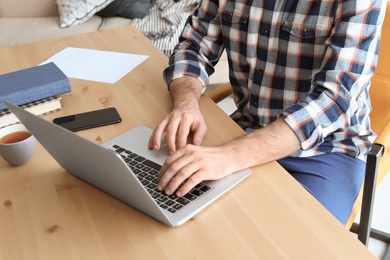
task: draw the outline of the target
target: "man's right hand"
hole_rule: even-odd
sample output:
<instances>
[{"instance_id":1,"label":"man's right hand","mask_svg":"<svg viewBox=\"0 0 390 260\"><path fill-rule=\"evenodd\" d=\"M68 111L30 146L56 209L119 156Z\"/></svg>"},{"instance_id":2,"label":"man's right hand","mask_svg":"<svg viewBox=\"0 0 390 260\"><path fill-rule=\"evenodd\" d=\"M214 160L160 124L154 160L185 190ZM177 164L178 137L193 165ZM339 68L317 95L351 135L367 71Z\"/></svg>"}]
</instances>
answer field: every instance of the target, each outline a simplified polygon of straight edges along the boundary
<instances>
[{"instance_id":1,"label":"man's right hand","mask_svg":"<svg viewBox=\"0 0 390 260\"><path fill-rule=\"evenodd\" d=\"M163 120L160 123L154 130L150 138L148 146L151 149L157 150L161 148L161 143L164 133L166 134L167 145L168 149L171 154L186 145L188 141L195 145L200 145L206 132L207 127L199 108L199 99L202 92L202 87L200 82L198 79L191 77L184 77L172 81L169 86L173 102L173 111ZM192 134L192 138L188 139L190 134Z\"/></svg>"}]
</instances>

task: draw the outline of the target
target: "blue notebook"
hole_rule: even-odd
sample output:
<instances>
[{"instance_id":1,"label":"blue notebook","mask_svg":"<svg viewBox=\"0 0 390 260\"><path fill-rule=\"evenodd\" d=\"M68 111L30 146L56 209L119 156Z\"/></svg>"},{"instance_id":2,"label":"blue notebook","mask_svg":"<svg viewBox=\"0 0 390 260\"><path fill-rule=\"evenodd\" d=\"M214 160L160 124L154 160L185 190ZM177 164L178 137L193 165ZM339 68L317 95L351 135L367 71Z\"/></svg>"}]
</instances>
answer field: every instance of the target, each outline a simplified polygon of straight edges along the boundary
<instances>
[{"instance_id":1,"label":"blue notebook","mask_svg":"<svg viewBox=\"0 0 390 260\"><path fill-rule=\"evenodd\" d=\"M20 105L51 97L60 95L71 91L70 82L68 78L53 62L38 66L1 75L0 76L0 110L8 108L1 100L5 100L15 104Z\"/></svg>"}]
</instances>

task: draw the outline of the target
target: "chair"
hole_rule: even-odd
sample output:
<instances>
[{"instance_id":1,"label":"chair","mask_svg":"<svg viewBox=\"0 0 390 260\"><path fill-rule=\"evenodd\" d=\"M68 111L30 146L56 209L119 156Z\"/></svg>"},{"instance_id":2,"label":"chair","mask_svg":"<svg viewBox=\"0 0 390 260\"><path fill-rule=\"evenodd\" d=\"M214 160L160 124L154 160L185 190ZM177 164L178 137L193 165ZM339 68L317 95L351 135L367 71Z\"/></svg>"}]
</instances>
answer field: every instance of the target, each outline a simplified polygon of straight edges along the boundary
<instances>
[{"instance_id":1,"label":"chair","mask_svg":"<svg viewBox=\"0 0 390 260\"><path fill-rule=\"evenodd\" d=\"M387 12L383 27L380 52L377 71L373 77L370 92L372 106L373 110L370 116L373 130L378 134L373 146L369 152L367 160L365 180L354 206L346 226L351 231L358 234L358 239L367 246L369 237L372 237L390 244L390 234L371 228L371 220L373 212L373 203L375 195L375 190L389 171L390 167L390 129L390 70L386 67L390 65L385 63L390 60L390 30L390 2L387 3ZM227 83L206 94L216 103L231 95L230 83ZM360 211L361 213L360 220L360 224L352 223Z\"/></svg>"},{"instance_id":2,"label":"chair","mask_svg":"<svg viewBox=\"0 0 390 260\"><path fill-rule=\"evenodd\" d=\"M373 78L370 91L371 101L373 110L370 116L373 129L378 135L367 157L366 174L363 187L359 196L355 203L353 211L346 226L351 228L351 231L358 234L358 239L368 246L368 240L370 236L390 244L390 234L371 228L371 219L373 212L373 203L375 195L375 189L389 172L390 166L390 134L390 72L387 67L390 56L390 50L387 48L390 43L390 2L388 2L386 14L381 37L381 46L380 50L377 70ZM352 223L359 211L361 211L360 224Z\"/></svg>"}]
</instances>

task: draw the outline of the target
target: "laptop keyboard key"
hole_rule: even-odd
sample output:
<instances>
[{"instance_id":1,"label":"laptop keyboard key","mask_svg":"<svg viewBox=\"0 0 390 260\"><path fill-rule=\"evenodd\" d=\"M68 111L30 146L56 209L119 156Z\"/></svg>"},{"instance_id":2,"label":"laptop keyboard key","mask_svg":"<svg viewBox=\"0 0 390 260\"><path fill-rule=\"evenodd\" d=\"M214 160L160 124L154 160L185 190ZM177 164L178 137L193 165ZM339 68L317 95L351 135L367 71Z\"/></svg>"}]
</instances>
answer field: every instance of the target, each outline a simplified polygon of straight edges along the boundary
<instances>
[{"instance_id":1,"label":"laptop keyboard key","mask_svg":"<svg viewBox=\"0 0 390 260\"><path fill-rule=\"evenodd\" d=\"M185 206L186 205L189 203L190 203L190 201L182 197L181 197L176 200L176 201Z\"/></svg>"},{"instance_id":2,"label":"laptop keyboard key","mask_svg":"<svg viewBox=\"0 0 390 260\"><path fill-rule=\"evenodd\" d=\"M182 205L178 203L176 203L172 208L176 210L179 210L183 208L183 205Z\"/></svg>"},{"instance_id":3,"label":"laptop keyboard key","mask_svg":"<svg viewBox=\"0 0 390 260\"><path fill-rule=\"evenodd\" d=\"M156 163L146 159L143 163L148 166L156 170L156 171L160 171L160 170L162 166Z\"/></svg>"},{"instance_id":4,"label":"laptop keyboard key","mask_svg":"<svg viewBox=\"0 0 390 260\"><path fill-rule=\"evenodd\" d=\"M142 162L145 161L145 158L141 156L138 156L133 159L138 162Z\"/></svg>"},{"instance_id":5,"label":"laptop keyboard key","mask_svg":"<svg viewBox=\"0 0 390 260\"><path fill-rule=\"evenodd\" d=\"M194 200L198 197L190 193L187 193L187 194L183 196L185 198L191 201L192 201Z\"/></svg>"},{"instance_id":6,"label":"laptop keyboard key","mask_svg":"<svg viewBox=\"0 0 390 260\"><path fill-rule=\"evenodd\" d=\"M191 191L191 195L192 194L198 197L202 195L203 194L205 193L196 189L195 189Z\"/></svg>"}]
</instances>

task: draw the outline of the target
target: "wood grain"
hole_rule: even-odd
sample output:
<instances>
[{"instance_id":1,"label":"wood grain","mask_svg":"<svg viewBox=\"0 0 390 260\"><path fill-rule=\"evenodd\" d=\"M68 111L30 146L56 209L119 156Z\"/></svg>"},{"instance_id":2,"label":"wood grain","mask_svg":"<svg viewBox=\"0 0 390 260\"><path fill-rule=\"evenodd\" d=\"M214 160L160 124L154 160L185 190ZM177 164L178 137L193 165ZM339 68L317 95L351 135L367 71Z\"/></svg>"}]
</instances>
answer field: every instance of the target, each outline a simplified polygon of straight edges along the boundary
<instances>
[{"instance_id":1,"label":"wood grain","mask_svg":"<svg viewBox=\"0 0 390 260\"><path fill-rule=\"evenodd\" d=\"M338 222L275 162L253 168L253 174L184 225L176 228L167 227L64 171L39 144L32 160L22 167L10 167L0 158L0 259L302 259L370 259L374 256ZM0 49L0 55L5 62L0 63L0 74L37 65L68 46L149 55L147 60L115 84L108 84L71 79L72 92L63 96L64 110L44 117L49 120L59 116L113 106L117 108L123 119L122 123L79 132L78 134L97 143L102 143L138 125L145 125L153 128L171 109L171 100L162 78L162 72L168 61L151 43L131 26L21 46ZM206 96L202 96L201 105L208 127L203 145L217 145L242 135L243 131Z\"/></svg>"}]
</instances>

